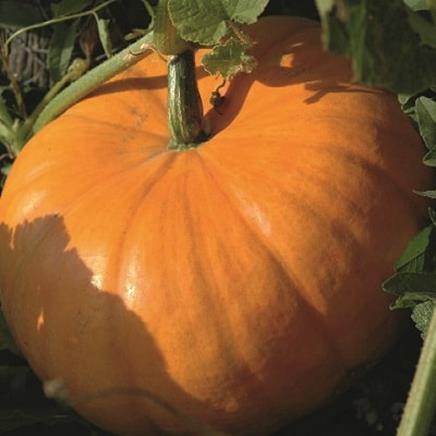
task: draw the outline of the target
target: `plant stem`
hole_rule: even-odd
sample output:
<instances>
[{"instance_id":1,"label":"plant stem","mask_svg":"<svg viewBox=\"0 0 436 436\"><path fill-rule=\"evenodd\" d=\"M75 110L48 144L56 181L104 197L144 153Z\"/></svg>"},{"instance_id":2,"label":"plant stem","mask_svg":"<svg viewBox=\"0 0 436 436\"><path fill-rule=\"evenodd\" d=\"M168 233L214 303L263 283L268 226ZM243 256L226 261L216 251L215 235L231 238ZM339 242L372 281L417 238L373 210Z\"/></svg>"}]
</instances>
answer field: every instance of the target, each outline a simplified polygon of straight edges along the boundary
<instances>
[{"instance_id":1,"label":"plant stem","mask_svg":"<svg viewBox=\"0 0 436 436\"><path fill-rule=\"evenodd\" d=\"M397 434L397 436L427 436L436 410L436 310L434 310L419 359L418 365L406 405Z\"/></svg>"},{"instance_id":2,"label":"plant stem","mask_svg":"<svg viewBox=\"0 0 436 436\"><path fill-rule=\"evenodd\" d=\"M203 107L197 84L194 53L189 44L181 38L171 20L168 9L168 0L160 0L157 6L154 21L154 38L153 42L156 49L161 55L168 55L168 94L167 101L169 129L171 133L171 137L168 147L175 150L183 150L195 147L206 137L202 130L203 118Z\"/></svg>"},{"instance_id":3,"label":"plant stem","mask_svg":"<svg viewBox=\"0 0 436 436\"><path fill-rule=\"evenodd\" d=\"M8 146L14 134L13 131L13 120L10 114L5 101L0 92L0 142L2 142Z\"/></svg>"},{"instance_id":4,"label":"plant stem","mask_svg":"<svg viewBox=\"0 0 436 436\"><path fill-rule=\"evenodd\" d=\"M5 73L10 83L11 88L14 95L15 100L19 114L24 119L27 115L26 109L23 97L20 86L14 73L10 69L8 56L6 48L6 43L0 49L0 57L2 66Z\"/></svg>"},{"instance_id":5,"label":"plant stem","mask_svg":"<svg viewBox=\"0 0 436 436\"><path fill-rule=\"evenodd\" d=\"M202 129L203 117L203 110L201 98L198 89L195 71L195 60L193 50L187 50L180 54L170 57L168 64L168 98L167 102L169 127L172 137L169 144L169 149L180 150L184 150L195 147L206 138Z\"/></svg>"},{"instance_id":6,"label":"plant stem","mask_svg":"<svg viewBox=\"0 0 436 436\"><path fill-rule=\"evenodd\" d=\"M168 0L159 0L154 17L154 45L157 51L163 55L176 55L180 54L189 48L189 44L177 35L177 31L170 18L168 10Z\"/></svg>"},{"instance_id":7,"label":"plant stem","mask_svg":"<svg viewBox=\"0 0 436 436\"><path fill-rule=\"evenodd\" d=\"M71 84L61 92L42 110L33 126L32 133L35 133L73 104L97 88L103 83L120 72L139 61L145 56L151 52L151 44L153 40L153 32L150 33L141 38L125 49L91 70L86 74Z\"/></svg>"},{"instance_id":8,"label":"plant stem","mask_svg":"<svg viewBox=\"0 0 436 436\"><path fill-rule=\"evenodd\" d=\"M5 101L0 94L0 123L9 128L11 128L13 123L13 120L10 114Z\"/></svg>"},{"instance_id":9,"label":"plant stem","mask_svg":"<svg viewBox=\"0 0 436 436\"><path fill-rule=\"evenodd\" d=\"M84 74L89 67L89 61L80 58L76 58L69 67L67 73L58 81L54 84L39 103L30 116L25 120L17 131L15 140L11 146L14 155L17 155L21 150L25 143L29 139L35 123L41 113L48 104L62 89L67 84L77 79Z\"/></svg>"}]
</instances>

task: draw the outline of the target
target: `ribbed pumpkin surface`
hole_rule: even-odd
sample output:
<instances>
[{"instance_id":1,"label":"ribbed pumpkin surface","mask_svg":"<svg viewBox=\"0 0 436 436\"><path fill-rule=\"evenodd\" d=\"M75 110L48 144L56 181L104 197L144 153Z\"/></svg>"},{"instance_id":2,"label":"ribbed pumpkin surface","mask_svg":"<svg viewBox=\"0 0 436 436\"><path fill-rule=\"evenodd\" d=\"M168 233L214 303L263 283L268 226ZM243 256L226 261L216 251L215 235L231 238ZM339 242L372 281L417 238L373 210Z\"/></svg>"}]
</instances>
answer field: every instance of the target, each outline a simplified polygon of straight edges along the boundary
<instances>
[{"instance_id":1,"label":"ribbed pumpkin surface","mask_svg":"<svg viewBox=\"0 0 436 436\"><path fill-rule=\"evenodd\" d=\"M222 115L207 107L214 137L193 151L167 151L166 98L166 64L153 54L80 102L35 136L20 155L8 179L1 202L1 301L15 339L37 373L45 380L62 379L77 410L103 427L122 434L152 435L158 427L183 430L185 424L140 390L146 390L185 416L232 433L262 434L322 403L345 381L353 369L372 362L393 342L399 321L388 309L390 297L381 291L381 282L392 273L393 264L421 223L426 209L412 190L429 188L430 173L421 163L422 148L419 139L392 96L382 91L351 84L348 62L322 52L317 24L297 18L265 18L252 28L260 67L251 75L238 75L227 90ZM205 103L220 80L204 76L199 69L201 92Z\"/></svg>"}]
</instances>

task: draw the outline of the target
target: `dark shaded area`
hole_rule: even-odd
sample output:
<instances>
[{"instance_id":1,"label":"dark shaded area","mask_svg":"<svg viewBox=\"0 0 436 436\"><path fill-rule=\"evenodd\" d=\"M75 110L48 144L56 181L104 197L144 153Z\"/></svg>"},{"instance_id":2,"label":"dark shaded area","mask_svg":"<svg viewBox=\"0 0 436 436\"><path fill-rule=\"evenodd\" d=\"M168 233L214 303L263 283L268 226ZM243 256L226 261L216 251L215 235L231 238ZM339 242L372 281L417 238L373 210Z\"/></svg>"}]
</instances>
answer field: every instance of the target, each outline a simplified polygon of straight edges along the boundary
<instances>
[{"instance_id":1,"label":"dark shaded area","mask_svg":"<svg viewBox=\"0 0 436 436\"><path fill-rule=\"evenodd\" d=\"M390 353L375 367L354 382L347 391L320 410L302 419L290 427L276 434L275 436L285 436L289 435L304 436L333 435L338 436L395 436L404 404L406 400L410 384L412 380L422 343L422 339L410 320L403 332L401 339Z\"/></svg>"},{"instance_id":2,"label":"dark shaded area","mask_svg":"<svg viewBox=\"0 0 436 436\"><path fill-rule=\"evenodd\" d=\"M317 9L313 0L271 0L267 6L265 10L263 15L290 15L307 17L315 20L319 20L319 17Z\"/></svg>"},{"instance_id":3,"label":"dark shaded area","mask_svg":"<svg viewBox=\"0 0 436 436\"><path fill-rule=\"evenodd\" d=\"M76 395L66 396L66 401L81 412L99 417L104 416L104 423L116 415L114 423L122 429L141 428L149 436L164 434L160 427L183 429L182 434L202 433L206 427L195 419L182 413L172 403L196 410L199 403L175 383L167 372L165 360L143 321L126 307L122 299L117 295L96 287L93 283L94 274L81 259L75 249L67 249L70 239L62 218L56 215L49 215L18 226L13 230L0 223L0 286L14 285L14 297L5 294L4 300L6 313L10 313L22 323L14 326L19 332L20 347L48 381L58 378L68 391L78 391ZM0 419L2 410L21 407L28 408L44 404L44 411L41 416L54 409L54 403L44 400L39 382L19 358L10 356L12 366L8 368L4 385L4 395L0 394ZM38 275L32 274L32 281L21 280L31 272L26 263L37 265ZM107 364L118 354L126 357L113 364ZM46 363L45 356L50 356L51 360ZM156 385L156 391L148 387ZM129 415L130 410L137 410ZM66 420L62 415L60 421Z\"/></svg>"},{"instance_id":4,"label":"dark shaded area","mask_svg":"<svg viewBox=\"0 0 436 436\"><path fill-rule=\"evenodd\" d=\"M322 435L331 436L394 436L398 424L402 406L406 398L410 382L412 379L422 340L410 321L397 345L382 362L354 383L347 392L335 399L327 406L276 433L274 436L317 436ZM7 385L0 383L0 434L7 436L61 435L108 436L109 434L85 422L71 411L45 398L42 392L40 382L25 366L21 366L20 371L26 380L25 384L11 382ZM17 429L4 432L1 431L5 423L3 416L8 413L14 418L17 408L25 416L40 417L41 423L22 426L22 419L18 418ZM19 360L10 353L1 352L0 360L6 359L23 365L23 361Z\"/></svg>"}]
</instances>

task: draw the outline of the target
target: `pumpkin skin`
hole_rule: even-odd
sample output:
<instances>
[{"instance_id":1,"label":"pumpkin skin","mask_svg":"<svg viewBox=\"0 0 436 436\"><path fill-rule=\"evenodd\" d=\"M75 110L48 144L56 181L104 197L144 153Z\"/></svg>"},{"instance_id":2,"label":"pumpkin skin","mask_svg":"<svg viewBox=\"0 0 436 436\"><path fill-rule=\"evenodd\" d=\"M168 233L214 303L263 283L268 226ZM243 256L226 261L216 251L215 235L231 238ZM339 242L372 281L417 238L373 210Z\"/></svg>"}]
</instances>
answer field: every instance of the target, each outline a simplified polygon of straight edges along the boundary
<instances>
[{"instance_id":1,"label":"pumpkin skin","mask_svg":"<svg viewBox=\"0 0 436 436\"><path fill-rule=\"evenodd\" d=\"M75 408L88 419L118 434L151 435L161 431L192 433L192 421L235 434L264 434L318 407L342 386L353 370L375 362L394 340L400 324L397 314L389 312L390 297L381 291L381 284L392 272L392 266L423 221L426 204L411 191L431 187L431 172L421 164L422 144L390 93L352 84L348 61L322 52L318 25L302 18L270 17L251 27L259 66L252 75L239 75L225 91L226 98L218 113L206 103L219 80L200 74L199 86L214 136L196 149L181 152L167 151L166 64L154 54L122 73L39 132L20 154L7 181L1 201L1 303L15 340L37 374L44 380L61 379Z\"/></svg>"}]
</instances>

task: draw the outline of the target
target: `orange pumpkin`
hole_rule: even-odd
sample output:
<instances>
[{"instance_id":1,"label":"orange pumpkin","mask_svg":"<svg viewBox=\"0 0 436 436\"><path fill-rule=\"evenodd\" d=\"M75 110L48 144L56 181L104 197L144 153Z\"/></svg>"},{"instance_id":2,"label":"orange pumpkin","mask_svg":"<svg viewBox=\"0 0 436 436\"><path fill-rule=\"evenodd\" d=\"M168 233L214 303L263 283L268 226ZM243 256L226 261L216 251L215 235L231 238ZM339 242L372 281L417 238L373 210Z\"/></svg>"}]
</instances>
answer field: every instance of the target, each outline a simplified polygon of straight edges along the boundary
<instances>
[{"instance_id":1,"label":"orange pumpkin","mask_svg":"<svg viewBox=\"0 0 436 436\"><path fill-rule=\"evenodd\" d=\"M381 282L390 275L395 261L424 220L425 205L411 190L429 188L432 174L421 163L422 148L420 140L390 93L350 83L349 62L322 51L318 25L302 18L265 18L252 28L259 65L252 75L239 75L225 91L226 99L219 113L207 105L207 119L214 136L197 148L181 152L167 151L166 64L154 54L107 83L38 133L19 156L7 181L1 203L1 301L12 332L23 353L42 380L61 379L75 408L84 416L115 433L139 435L157 434L159 430L192 432L192 421L233 433L263 434L320 405L342 385L353 369L374 362L393 343L399 325L397 316L387 309L391 298L381 290ZM201 97L206 104L219 81L199 72Z\"/></svg>"}]
</instances>

